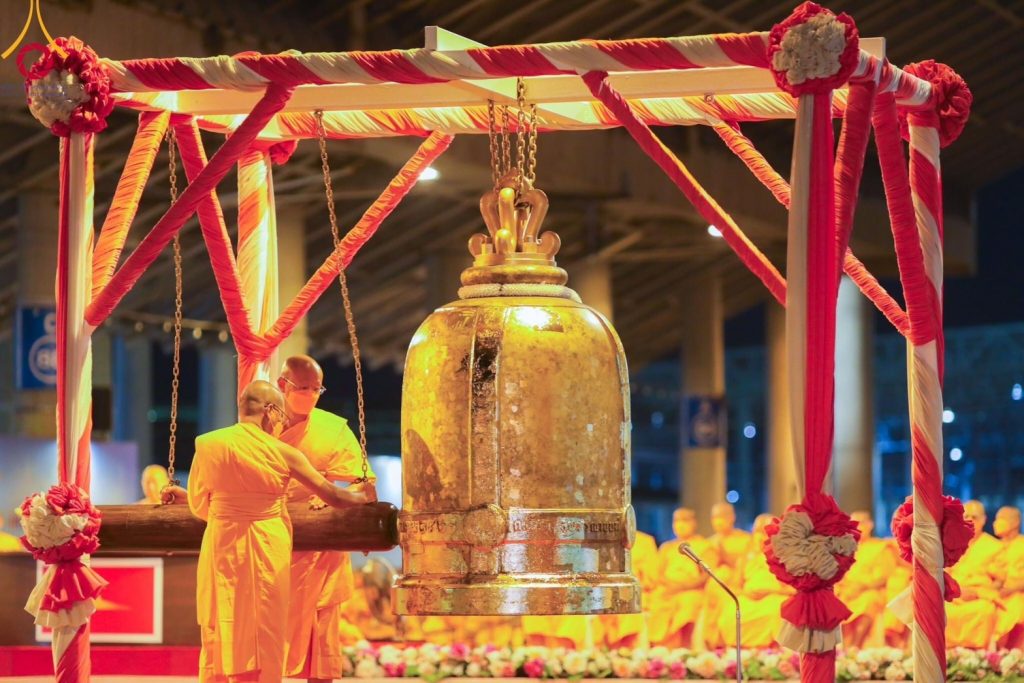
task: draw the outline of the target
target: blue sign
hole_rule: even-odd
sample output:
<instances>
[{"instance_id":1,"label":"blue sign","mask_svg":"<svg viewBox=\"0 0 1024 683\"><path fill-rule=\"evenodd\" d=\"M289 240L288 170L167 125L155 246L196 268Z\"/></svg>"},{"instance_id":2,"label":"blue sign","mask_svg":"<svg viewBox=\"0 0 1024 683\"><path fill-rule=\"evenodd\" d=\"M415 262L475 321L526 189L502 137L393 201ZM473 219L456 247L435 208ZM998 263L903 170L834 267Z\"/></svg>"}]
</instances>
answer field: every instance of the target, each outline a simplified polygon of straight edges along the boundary
<instances>
[{"instance_id":1,"label":"blue sign","mask_svg":"<svg viewBox=\"0 0 1024 683\"><path fill-rule=\"evenodd\" d=\"M35 390L55 388L57 379L56 312L54 307L20 307L17 315L16 338L16 385L19 390Z\"/></svg>"},{"instance_id":2,"label":"blue sign","mask_svg":"<svg viewBox=\"0 0 1024 683\"><path fill-rule=\"evenodd\" d=\"M726 420L725 401L723 397L709 396L691 396L687 398L686 427L686 439L688 448L724 448L726 444Z\"/></svg>"}]
</instances>

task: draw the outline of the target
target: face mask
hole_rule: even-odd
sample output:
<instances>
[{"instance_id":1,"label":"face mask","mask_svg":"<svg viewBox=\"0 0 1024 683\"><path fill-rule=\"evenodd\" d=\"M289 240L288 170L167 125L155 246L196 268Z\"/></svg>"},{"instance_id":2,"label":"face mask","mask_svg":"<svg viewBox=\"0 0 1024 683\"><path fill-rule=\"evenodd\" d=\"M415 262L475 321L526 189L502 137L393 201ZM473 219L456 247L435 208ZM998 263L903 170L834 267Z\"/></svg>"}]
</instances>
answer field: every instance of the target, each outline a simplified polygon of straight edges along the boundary
<instances>
[{"instance_id":1,"label":"face mask","mask_svg":"<svg viewBox=\"0 0 1024 683\"><path fill-rule=\"evenodd\" d=\"M721 518L712 518L711 526L716 533L723 534L729 532L733 526L727 519Z\"/></svg>"},{"instance_id":2,"label":"face mask","mask_svg":"<svg viewBox=\"0 0 1024 683\"><path fill-rule=\"evenodd\" d=\"M996 519L993 523L993 530L996 536L1001 537L1007 534L1011 531L1012 527L1011 523L1007 520Z\"/></svg>"},{"instance_id":3,"label":"face mask","mask_svg":"<svg viewBox=\"0 0 1024 683\"><path fill-rule=\"evenodd\" d=\"M310 414L317 403L319 395L311 392L305 392L291 391L286 396L286 403L289 410L292 414L304 416Z\"/></svg>"}]
</instances>

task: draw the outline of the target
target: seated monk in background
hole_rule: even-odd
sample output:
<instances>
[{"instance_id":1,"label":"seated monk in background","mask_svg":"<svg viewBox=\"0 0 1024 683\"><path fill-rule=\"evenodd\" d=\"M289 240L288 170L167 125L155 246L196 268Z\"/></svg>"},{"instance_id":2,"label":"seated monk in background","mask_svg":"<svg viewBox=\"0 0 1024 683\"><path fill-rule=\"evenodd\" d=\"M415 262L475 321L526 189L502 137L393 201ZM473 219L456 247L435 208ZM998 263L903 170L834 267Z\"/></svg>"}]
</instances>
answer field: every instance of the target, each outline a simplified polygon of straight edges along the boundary
<instances>
[{"instance_id":1,"label":"seated monk in background","mask_svg":"<svg viewBox=\"0 0 1024 683\"><path fill-rule=\"evenodd\" d=\"M947 647L985 648L990 646L997 632L1001 609L998 589L990 572L996 569L997 559L1003 548L1001 543L983 530L986 520L986 514L981 502L968 500L965 504L965 516L974 524L975 534L964 555L949 572L961 587L961 597L946 605L947 624L946 631Z\"/></svg>"},{"instance_id":2,"label":"seated monk in background","mask_svg":"<svg viewBox=\"0 0 1024 683\"><path fill-rule=\"evenodd\" d=\"M781 623L781 605L795 593L792 588L780 582L769 569L762 547L767 538L765 529L773 519L773 515L763 514L755 518L751 539L750 550L742 562L740 574L735 583L740 601L742 634L742 643L745 647L764 648L776 646L776 639ZM735 647L736 641L734 606L730 599L720 613L718 628L727 647ZM716 584L713 588L722 589Z\"/></svg>"},{"instance_id":3,"label":"seated monk in background","mask_svg":"<svg viewBox=\"0 0 1024 683\"><path fill-rule=\"evenodd\" d=\"M708 541L696 533L697 525L694 511L686 508L678 508L673 515L673 528L676 538L661 545L658 552L660 575L654 589L649 612L649 637L652 645L659 645L671 648L688 648L692 646L694 634L705 605L705 587L708 577L695 563L679 552L680 543L688 543L699 556L710 566L718 562L717 553Z\"/></svg>"},{"instance_id":4,"label":"seated monk in background","mask_svg":"<svg viewBox=\"0 0 1024 683\"><path fill-rule=\"evenodd\" d=\"M286 505L286 492L291 479L296 479L331 506L344 507L370 502L373 491L337 488L317 472L302 453L275 438L285 422L283 395L270 384L259 380L246 386L239 400L239 423L198 437L188 484L187 501L194 516L207 521L200 553L197 572L197 612L201 632L200 677L201 683L280 682L283 676L288 608L292 531ZM181 487L173 487L166 492L169 497L180 498Z\"/></svg>"},{"instance_id":5,"label":"seated monk in background","mask_svg":"<svg viewBox=\"0 0 1024 683\"><path fill-rule=\"evenodd\" d=\"M910 646L910 628L887 606L912 584L912 566L900 556L896 539L887 539L891 552L895 559L888 572L885 590L886 608L882 615L884 646L907 650Z\"/></svg>"},{"instance_id":6,"label":"seated monk in background","mask_svg":"<svg viewBox=\"0 0 1024 683\"><path fill-rule=\"evenodd\" d=\"M855 556L856 560L835 589L836 596L844 602L853 613L842 626L843 643L848 647L881 646L884 642L882 617L886 604L886 585L897 558L892 544L872 536L874 524L869 511L855 511L850 516L859 526L861 536Z\"/></svg>"},{"instance_id":7,"label":"seated monk in background","mask_svg":"<svg viewBox=\"0 0 1024 683\"><path fill-rule=\"evenodd\" d=\"M705 560L711 570L726 584L732 586L742 571L742 563L750 551L751 535L745 531L735 528L735 511L732 505L726 502L713 505L711 513L711 523L714 533L708 540L715 552L716 562ZM705 604L705 626L703 634L704 645L709 649L724 646L724 635L718 628L722 611L732 614L735 609L730 599L714 582L709 582Z\"/></svg>"},{"instance_id":8,"label":"seated monk in background","mask_svg":"<svg viewBox=\"0 0 1024 683\"><path fill-rule=\"evenodd\" d=\"M162 501L162 493L165 488L169 486L170 481L167 469L161 465L155 464L151 464L144 468L141 475L141 486L144 493L144 498L138 501L137 504L150 504L159 505Z\"/></svg>"},{"instance_id":9,"label":"seated monk in background","mask_svg":"<svg viewBox=\"0 0 1024 683\"><path fill-rule=\"evenodd\" d=\"M522 629L526 645L580 650L594 647L594 617L590 615L570 615L566 616L556 615L528 615L522 617Z\"/></svg>"},{"instance_id":10,"label":"seated monk in background","mask_svg":"<svg viewBox=\"0 0 1024 683\"><path fill-rule=\"evenodd\" d=\"M1001 507L997 513L993 526L994 533L1001 541L1003 549L999 556L997 566L997 579L1001 598L1005 607L998 630L1000 637L997 646L1001 648L1018 649L1024 647L1024 536L1020 534L1021 520L1021 511L1014 507Z\"/></svg>"},{"instance_id":11,"label":"seated monk in background","mask_svg":"<svg viewBox=\"0 0 1024 683\"><path fill-rule=\"evenodd\" d=\"M647 625L647 614L651 607L653 600L652 596L657 582L659 566L658 559L658 548L654 537L638 530L630 553L632 573L638 578L642 592L642 606L640 614L603 615L598 618L601 634L601 640L608 649L646 647L650 644Z\"/></svg>"}]
</instances>

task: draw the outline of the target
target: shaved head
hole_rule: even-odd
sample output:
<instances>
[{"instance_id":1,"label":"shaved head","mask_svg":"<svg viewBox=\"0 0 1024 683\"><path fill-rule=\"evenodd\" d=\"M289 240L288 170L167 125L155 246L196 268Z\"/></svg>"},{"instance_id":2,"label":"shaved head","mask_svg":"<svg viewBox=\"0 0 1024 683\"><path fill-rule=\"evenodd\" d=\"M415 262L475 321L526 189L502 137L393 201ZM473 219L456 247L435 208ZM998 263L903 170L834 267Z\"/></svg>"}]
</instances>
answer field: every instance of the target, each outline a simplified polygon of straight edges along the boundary
<instances>
[{"instance_id":1,"label":"shaved head","mask_svg":"<svg viewBox=\"0 0 1024 683\"><path fill-rule=\"evenodd\" d=\"M287 358L282 367L281 375L300 387L307 386L317 386L321 384L323 379L323 372L316 360L307 355L296 355Z\"/></svg>"},{"instance_id":2,"label":"shaved head","mask_svg":"<svg viewBox=\"0 0 1024 683\"><path fill-rule=\"evenodd\" d=\"M774 518L775 517L771 514L764 513L757 516L754 521L752 530L752 534L757 535L764 535L766 526L771 523Z\"/></svg>"},{"instance_id":3,"label":"shaved head","mask_svg":"<svg viewBox=\"0 0 1024 683\"><path fill-rule=\"evenodd\" d=\"M267 404L272 404L284 411L284 400L280 391L269 382L262 380L254 380L243 389L238 405L240 416L249 417L262 414Z\"/></svg>"},{"instance_id":4,"label":"shaved head","mask_svg":"<svg viewBox=\"0 0 1024 683\"><path fill-rule=\"evenodd\" d=\"M874 529L874 523L870 512L862 510L851 512L851 519L857 523L863 539L871 536Z\"/></svg>"}]
</instances>

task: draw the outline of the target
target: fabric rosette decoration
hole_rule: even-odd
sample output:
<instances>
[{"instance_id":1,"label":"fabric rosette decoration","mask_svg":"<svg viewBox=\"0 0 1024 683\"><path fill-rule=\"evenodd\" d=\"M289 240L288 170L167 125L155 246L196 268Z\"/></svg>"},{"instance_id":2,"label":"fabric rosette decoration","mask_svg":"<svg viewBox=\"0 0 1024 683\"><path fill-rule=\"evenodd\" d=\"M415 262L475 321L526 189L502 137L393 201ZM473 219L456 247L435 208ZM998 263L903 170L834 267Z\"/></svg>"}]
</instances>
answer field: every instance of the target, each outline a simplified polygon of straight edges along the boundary
<instances>
[{"instance_id":1,"label":"fabric rosette decoration","mask_svg":"<svg viewBox=\"0 0 1024 683\"><path fill-rule=\"evenodd\" d=\"M937 119L940 146L945 147L955 141L961 134L968 120L973 100L973 94L964 79L950 67L932 59L906 65L903 71L930 83L932 88L932 102ZM902 137L909 141L908 112L901 109L899 113Z\"/></svg>"},{"instance_id":2,"label":"fabric rosette decoration","mask_svg":"<svg viewBox=\"0 0 1024 683\"><path fill-rule=\"evenodd\" d=\"M974 527L970 520L966 519L963 504L959 499L949 496L942 496L943 516L937 527L943 555L943 568L953 567L965 553L974 534ZM914 525L914 506L912 497L907 497L894 513L891 525L893 535L897 542L900 555L907 562L913 564L914 554L912 543L912 536ZM913 608L911 598L912 589L908 587L891 601L889 606L899 619L908 625L913 622ZM947 572L943 571L944 597L947 602L951 602L961 595L960 585Z\"/></svg>"},{"instance_id":3,"label":"fabric rosette decoration","mask_svg":"<svg viewBox=\"0 0 1024 683\"><path fill-rule=\"evenodd\" d=\"M808 1L797 7L789 17L773 27L769 37L768 54L770 69L777 84L782 90L794 96L823 93L842 87L855 70L859 60L859 36L854 20L844 13L837 15L813 2Z\"/></svg>"},{"instance_id":4,"label":"fabric rosette decoration","mask_svg":"<svg viewBox=\"0 0 1024 683\"><path fill-rule=\"evenodd\" d=\"M764 549L770 570L781 581L798 591L782 605L783 625L778 636L778 643L800 652L821 653L833 650L841 641L840 625L852 612L833 594L833 587L846 573L852 565L860 534L856 523L840 509L832 497L824 494L809 494L801 504L789 507L783 515L766 527L767 538Z\"/></svg>"},{"instance_id":5,"label":"fabric rosette decoration","mask_svg":"<svg viewBox=\"0 0 1024 683\"><path fill-rule=\"evenodd\" d=\"M19 63L27 52L42 49L42 56L25 72L27 100L31 114L56 135L66 137L73 133L97 133L107 128L106 120L115 105L110 92L110 80L97 54L80 40L74 37L56 39L49 46L27 45L19 55Z\"/></svg>"},{"instance_id":6,"label":"fabric rosette decoration","mask_svg":"<svg viewBox=\"0 0 1024 683\"><path fill-rule=\"evenodd\" d=\"M100 512L92 505L87 493L76 485L65 483L51 487L48 492L30 495L17 510L24 533L20 540L34 558L49 566L30 596L25 609L34 616L37 625L55 628L77 628L86 622L95 610L94 601L106 585L105 581L84 563L82 559L99 549Z\"/></svg>"}]
</instances>

